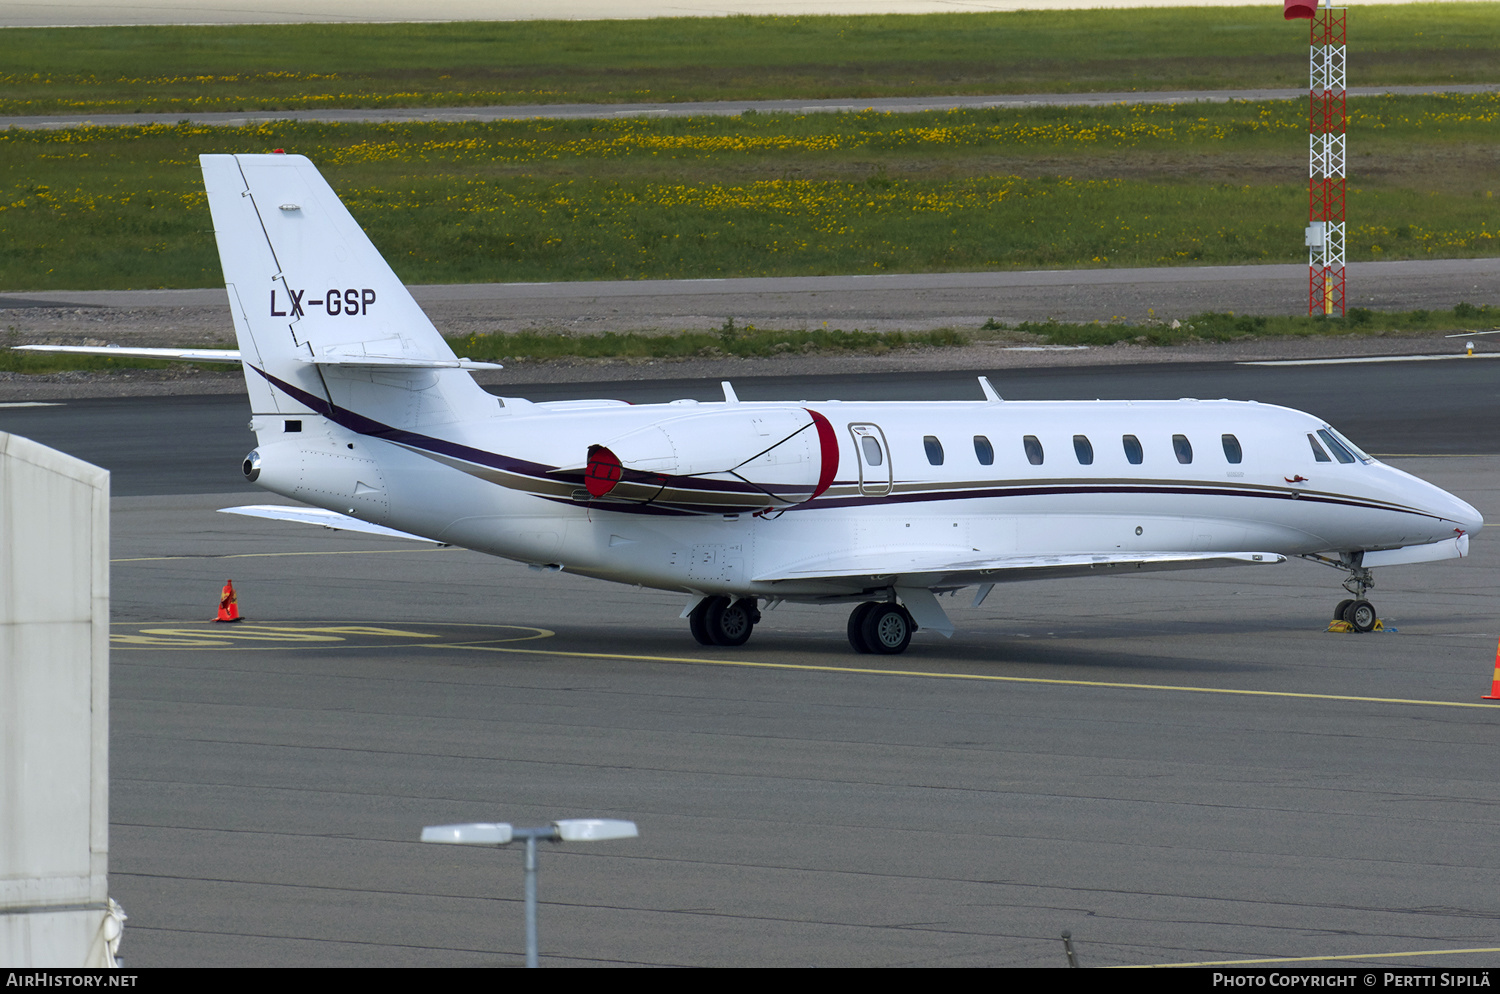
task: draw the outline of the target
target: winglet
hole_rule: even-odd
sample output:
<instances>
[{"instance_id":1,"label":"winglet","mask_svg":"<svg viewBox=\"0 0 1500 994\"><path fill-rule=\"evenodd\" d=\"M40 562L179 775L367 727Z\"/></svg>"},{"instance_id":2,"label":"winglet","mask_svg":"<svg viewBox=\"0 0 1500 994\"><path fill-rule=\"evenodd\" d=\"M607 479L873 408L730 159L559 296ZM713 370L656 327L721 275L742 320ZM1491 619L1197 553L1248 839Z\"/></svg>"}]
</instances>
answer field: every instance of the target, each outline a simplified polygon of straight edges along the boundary
<instances>
[{"instance_id":1,"label":"winglet","mask_svg":"<svg viewBox=\"0 0 1500 994\"><path fill-rule=\"evenodd\" d=\"M1002 402L1003 398L998 394L986 376L979 376L978 381L987 401L993 403Z\"/></svg>"}]
</instances>

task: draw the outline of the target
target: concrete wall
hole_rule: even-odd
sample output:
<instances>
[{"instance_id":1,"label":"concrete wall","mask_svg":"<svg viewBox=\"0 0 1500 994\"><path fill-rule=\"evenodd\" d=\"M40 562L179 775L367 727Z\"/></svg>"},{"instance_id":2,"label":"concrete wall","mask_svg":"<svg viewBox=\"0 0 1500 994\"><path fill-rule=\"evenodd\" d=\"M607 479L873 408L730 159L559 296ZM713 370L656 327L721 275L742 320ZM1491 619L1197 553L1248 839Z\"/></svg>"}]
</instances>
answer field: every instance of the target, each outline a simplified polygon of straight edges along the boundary
<instances>
[{"instance_id":1,"label":"concrete wall","mask_svg":"<svg viewBox=\"0 0 1500 994\"><path fill-rule=\"evenodd\" d=\"M18 436L0 433L0 966L112 966L103 935L107 922L108 758L109 475L106 471Z\"/></svg>"}]
</instances>

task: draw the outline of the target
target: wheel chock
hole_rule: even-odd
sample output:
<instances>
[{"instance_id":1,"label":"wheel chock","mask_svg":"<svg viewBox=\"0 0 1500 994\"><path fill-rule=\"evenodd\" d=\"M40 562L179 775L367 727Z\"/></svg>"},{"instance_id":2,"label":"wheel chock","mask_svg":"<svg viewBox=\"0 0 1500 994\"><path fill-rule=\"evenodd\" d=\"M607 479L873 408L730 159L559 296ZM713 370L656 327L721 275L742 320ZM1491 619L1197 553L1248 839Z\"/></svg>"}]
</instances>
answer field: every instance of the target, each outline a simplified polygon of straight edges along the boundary
<instances>
[{"instance_id":1,"label":"wheel chock","mask_svg":"<svg viewBox=\"0 0 1500 994\"><path fill-rule=\"evenodd\" d=\"M1337 619L1333 619L1324 633L1359 633L1350 623ZM1395 633L1398 629L1386 627L1381 619L1377 619L1371 631L1372 633L1377 632Z\"/></svg>"}]
</instances>

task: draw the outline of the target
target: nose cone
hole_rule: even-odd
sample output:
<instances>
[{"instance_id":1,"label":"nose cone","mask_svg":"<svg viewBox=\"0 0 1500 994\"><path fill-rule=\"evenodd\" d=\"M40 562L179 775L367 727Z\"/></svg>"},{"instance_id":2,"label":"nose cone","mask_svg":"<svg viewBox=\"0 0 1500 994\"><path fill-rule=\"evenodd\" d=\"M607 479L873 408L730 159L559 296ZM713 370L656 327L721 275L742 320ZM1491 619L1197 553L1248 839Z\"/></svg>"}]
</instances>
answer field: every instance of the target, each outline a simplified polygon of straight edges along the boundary
<instances>
[{"instance_id":1,"label":"nose cone","mask_svg":"<svg viewBox=\"0 0 1500 994\"><path fill-rule=\"evenodd\" d=\"M1484 518L1477 509L1462 499L1431 483L1391 467L1380 467L1390 474L1386 479L1395 483L1390 495L1407 501L1407 506L1434 517L1452 528L1467 534L1473 534L1484 526ZM1453 537L1449 534L1441 537Z\"/></svg>"},{"instance_id":2,"label":"nose cone","mask_svg":"<svg viewBox=\"0 0 1500 994\"><path fill-rule=\"evenodd\" d=\"M1458 510L1454 518L1457 523L1457 527L1461 528L1465 533L1472 534L1481 529L1485 523L1479 511L1466 502L1449 495L1452 502Z\"/></svg>"},{"instance_id":3,"label":"nose cone","mask_svg":"<svg viewBox=\"0 0 1500 994\"><path fill-rule=\"evenodd\" d=\"M1428 500L1424 501L1424 509L1446 521L1452 522L1455 528L1467 534L1472 534L1483 528L1484 520L1479 511L1468 503L1450 493L1431 485L1431 494Z\"/></svg>"}]
</instances>

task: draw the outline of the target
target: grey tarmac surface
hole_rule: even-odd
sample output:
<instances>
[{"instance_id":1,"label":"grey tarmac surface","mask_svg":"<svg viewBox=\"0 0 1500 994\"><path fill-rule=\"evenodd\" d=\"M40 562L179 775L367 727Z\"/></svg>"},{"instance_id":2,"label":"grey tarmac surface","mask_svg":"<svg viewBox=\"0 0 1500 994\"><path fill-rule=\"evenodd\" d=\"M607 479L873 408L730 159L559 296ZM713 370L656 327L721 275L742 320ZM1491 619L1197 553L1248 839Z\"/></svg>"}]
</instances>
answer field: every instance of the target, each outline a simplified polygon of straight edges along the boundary
<instances>
[{"instance_id":1,"label":"grey tarmac surface","mask_svg":"<svg viewBox=\"0 0 1500 994\"><path fill-rule=\"evenodd\" d=\"M168 460L213 461L205 443L244 408L186 423L170 403L113 401L104 435L135 434L177 451L120 463L114 504L111 890L131 914L122 951L129 965L519 965L521 949L519 854L418 844L422 824L593 815L636 819L641 840L544 849L541 879L543 965L1065 965L1059 933L1071 929L1085 966L1353 955L1343 966L1493 965L1500 873L1491 817L1500 789L1490 772L1500 712L1485 706L1497 632L1492 532L1480 532L1466 561L1383 571L1374 599L1396 634L1323 635L1338 577L1312 564L1001 587L979 610L953 599L954 640L921 633L904 657L854 656L844 642L842 608L779 607L741 650L701 650L676 618L682 597L534 571L490 557L215 514L215 508L265 498L245 487L175 496L145 486ZM1287 397L1322 396L1339 408L1386 407L1356 440L1401 445L1391 462L1451 489L1500 522L1500 446L1492 434L1452 436L1495 402L1481 363L1403 364L1400 380L1371 382L1362 403L1348 384L1302 379L1300 370L1213 366L1058 371L1002 387L1013 395L1219 395L1225 386L1288 383ZM83 437L87 403L0 410L0 429L39 428L54 415L60 440ZM866 395L894 385L851 381L754 384L755 396ZM248 620L237 628L205 623L231 576ZM644 383L635 399L711 394L711 383ZM908 382L910 393L961 392L958 378Z\"/></svg>"},{"instance_id":2,"label":"grey tarmac surface","mask_svg":"<svg viewBox=\"0 0 1500 994\"><path fill-rule=\"evenodd\" d=\"M1024 321L1184 320L1207 310L1266 315L1307 314L1307 267L1278 265L680 280L419 285L408 288L441 332L448 335L539 330L570 334L720 328L727 319L764 328L836 328L884 331L979 327L992 318L1012 325ZM179 290L0 292L0 320L12 344L99 344L233 347L233 333L223 288ZM1448 309L1459 303L1500 304L1500 258L1351 263L1347 268L1348 306L1381 310ZM1272 342L1261 351L1284 349L1286 344Z\"/></svg>"},{"instance_id":3,"label":"grey tarmac surface","mask_svg":"<svg viewBox=\"0 0 1500 994\"><path fill-rule=\"evenodd\" d=\"M10 0L0 7L0 28L30 26L91 26L161 24L218 24L339 22L352 23L558 19L577 20L670 17L718 17L738 14L790 16L1036 10L1056 10L1161 6L1163 0L1025 0L1019 3L977 3L972 0L731 0L505 0L313 0L259 0L252 8L237 0L159 0L145 5L134 0ZM1195 0L1194 6L1246 6L1253 0ZM1410 0L1362 0L1365 4L1404 3Z\"/></svg>"},{"instance_id":4,"label":"grey tarmac surface","mask_svg":"<svg viewBox=\"0 0 1500 994\"><path fill-rule=\"evenodd\" d=\"M365 108L187 113L102 113L75 115L0 116L0 127L52 129L85 126L175 125L185 121L196 124L233 127L283 120L346 123L451 122L551 119L718 116L735 116L747 112L808 114L874 111L892 113L998 108L1092 106L1115 104L1255 101L1307 99L1306 89L1263 88L1255 89L1172 91L1115 91L876 98L801 99L601 104L549 104L414 108ZM1347 95L1352 100L1370 96L1494 92L1500 84L1434 84L1348 88Z\"/></svg>"}]
</instances>

